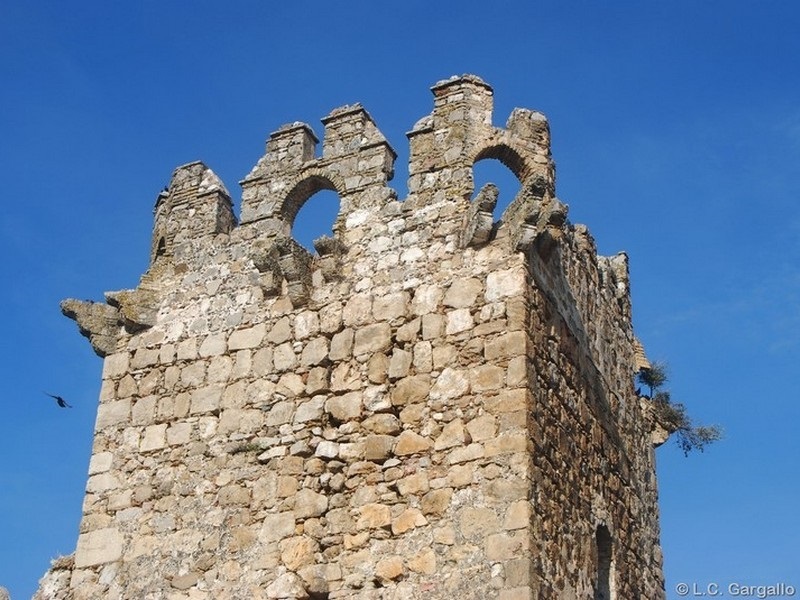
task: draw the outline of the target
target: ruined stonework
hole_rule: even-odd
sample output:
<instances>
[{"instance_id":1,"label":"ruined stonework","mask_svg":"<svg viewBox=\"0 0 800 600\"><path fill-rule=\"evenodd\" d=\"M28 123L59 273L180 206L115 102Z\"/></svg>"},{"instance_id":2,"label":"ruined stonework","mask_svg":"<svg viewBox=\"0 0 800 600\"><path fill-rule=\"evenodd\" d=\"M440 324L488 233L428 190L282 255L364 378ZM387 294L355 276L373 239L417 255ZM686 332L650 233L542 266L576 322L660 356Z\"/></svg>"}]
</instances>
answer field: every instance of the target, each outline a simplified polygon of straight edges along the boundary
<instances>
[{"instance_id":1,"label":"ruined stonework","mask_svg":"<svg viewBox=\"0 0 800 600\"><path fill-rule=\"evenodd\" d=\"M105 304L66 300L62 306L105 362L80 532L74 557L54 566L43 581L39 598L170 599L386 598L395 599L664 599L650 417L633 390L633 377L644 357L632 333L627 256L599 257L586 227L569 223L566 206L556 198L548 122L541 113L516 108L503 129L492 125L492 88L475 76L462 76L435 84L433 111L410 130L409 196L401 202L389 186L396 154L361 105L338 108L325 118L321 155L315 133L304 123L289 124L269 136L265 153L242 182L241 218L236 222L229 193L212 171L200 161L179 167L156 202L150 266L136 289L107 294ZM331 237L318 240L312 255L291 237L293 221L305 201L320 189L336 190L341 204ZM486 157L500 160L518 177L522 189L504 213L492 215L498 194L492 185L473 190L473 164Z\"/></svg>"}]
</instances>

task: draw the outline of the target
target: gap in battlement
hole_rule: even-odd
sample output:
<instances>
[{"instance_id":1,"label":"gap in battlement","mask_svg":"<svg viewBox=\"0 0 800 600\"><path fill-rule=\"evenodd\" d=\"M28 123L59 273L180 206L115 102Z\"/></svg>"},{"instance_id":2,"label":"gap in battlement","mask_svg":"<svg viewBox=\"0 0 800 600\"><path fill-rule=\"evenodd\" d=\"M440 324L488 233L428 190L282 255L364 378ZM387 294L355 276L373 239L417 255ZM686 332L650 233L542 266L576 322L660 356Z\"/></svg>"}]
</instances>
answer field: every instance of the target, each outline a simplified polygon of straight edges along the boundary
<instances>
[{"instance_id":1,"label":"gap in battlement","mask_svg":"<svg viewBox=\"0 0 800 600\"><path fill-rule=\"evenodd\" d=\"M499 221L506 209L521 189L521 184L512 171L499 160L490 158L486 158L476 162L473 167L473 179L474 185L471 199L473 200L486 183L492 183L497 187L499 192L497 204L493 213L495 223Z\"/></svg>"},{"instance_id":2,"label":"gap in battlement","mask_svg":"<svg viewBox=\"0 0 800 600\"><path fill-rule=\"evenodd\" d=\"M307 199L296 215L292 229L292 235L296 241L313 254L317 253L312 242L323 235L333 237L333 227L340 209L340 199L336 192L329 190L320 190Z\"/></svg>"}]
</instances>

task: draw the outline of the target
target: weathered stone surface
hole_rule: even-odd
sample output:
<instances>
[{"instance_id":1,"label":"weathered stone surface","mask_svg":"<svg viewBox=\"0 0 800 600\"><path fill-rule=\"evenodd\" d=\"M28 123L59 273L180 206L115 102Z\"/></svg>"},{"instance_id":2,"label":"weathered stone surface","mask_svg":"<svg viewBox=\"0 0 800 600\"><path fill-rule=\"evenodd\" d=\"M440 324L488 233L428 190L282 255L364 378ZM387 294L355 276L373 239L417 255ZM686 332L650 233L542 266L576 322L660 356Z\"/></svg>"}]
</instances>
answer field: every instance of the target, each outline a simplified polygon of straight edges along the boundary
<instances>
[{"instance_id":1,"label":"weathered stone surface","mask_svg":"<svg viewBox=\"0 0 800 600\"><path fill-rule=\"evenodd\" d=\"M462 76L435 84L433 111L409 132L408 197L399 202L389 185L395 153L365 110L357 105L337 109L325 118L322 148L308 125L293 122L269 136L266 153L242 182L241 224L222 182L201 162L180 166L157 199L150 266L137 289L109 294L106 304L66 301L63 307L105 361L80 532L75 559L54 565L42 583L39 598L305 598L516 598L596 597L597 556L615 556L614 585L618 598L664 599L651 442L661 433L631 388L632 375L645 358L631 327L627 257L599 258L585 227L570 224L565 206L556 199L547 121L540 113L516 108L503 128L492 125L492 88L474 76ZM315 257L290 237L294 220L304 203L319 190L336 190L340 209L330 236L315 243ZM502 161L520 181L520 190L502 214L495 210L495 185L474 193L473 165L484 158Z\"/></svg>"}]
</instances>

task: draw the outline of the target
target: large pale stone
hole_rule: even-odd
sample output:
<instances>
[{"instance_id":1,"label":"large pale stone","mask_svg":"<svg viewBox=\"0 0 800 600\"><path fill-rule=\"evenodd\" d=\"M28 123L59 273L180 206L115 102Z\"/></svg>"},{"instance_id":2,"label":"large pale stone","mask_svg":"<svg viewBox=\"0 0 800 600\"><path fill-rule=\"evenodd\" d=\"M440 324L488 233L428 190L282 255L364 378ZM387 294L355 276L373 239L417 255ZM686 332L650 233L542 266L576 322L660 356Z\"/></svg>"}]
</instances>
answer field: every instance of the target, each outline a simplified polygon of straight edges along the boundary
<instances>
[{"instance_id":1,"label":"large pale stone","mask_svg":"<svg viewBox=\"0 0 800 600\"><path fill-rule=\"evenodd\" d=\"M448 289L444 296L442 303L446 306L454 308L468 308L474 305L483 287L481 282L474 278L457 279Z\"/></svg>"},{"instance_id":2,"label":"large pale stone","mask_svg":"<svg viewBox=\"0 0 800 600\"><path fill-rule=\"evenodd\" d=\"M230 336L228 340L228 348L233 351L258 347L266 334L266 324L260 324L250 328L234 331Z\"/></svg>"},{"instance_id":3,"label":"large pale stone","mask_svg":"<svg viewBox=\"0 0 800 600\"><path fill-rule=\"evenodd\" d=\"M466 394L469 390L469 377L468 372L448 367L442 371L430 391L430 396L432 399L445 400L456 398Z\"/></svg>"},{"instance_id":4,"label":"large pale stone","mask_svg":"<svg viewBox=\"0 0 800 600\"><path fill-rule=\"evenodd\" d=\"M75 567L80 569L117 561L121 559L123 550L124 539L121 533L115 528L106 528L79 534L75 556Z\"/></svg>"},{"instance_id":5,"label":"large pale stone","mask_svg":"<svg viewBox=\"0 0 800 600\"><path fill-rule=\"evenodd\" d=\"M371 503L360 507L359 512L360 514L356 525L358 529L372 529L389 527L391 524L391 515L389 507L385 505L377 503Z\"/></svg>"},{"instance_id":6,"label":"large pale stone","mask_svg":"<svg viewBox=\"0 0 800 600\"><path fill-rule=\"evenodd\" d=\"M431 379L429 375L414 375L397 381L391 394L392 404L396 406L403 406L407 404L412 404L420 402L426 399L431 387Z\"/></svg>"},{"instance_id":7,"label":"large pale stone","mask_svg":"<svg viewBox=\"0 0 800 600\"><path fill-rule=\"evenodd\" d=\"M421 453L427 451L432 445L431 440L412 431L406 430L398 436L396 445L394 449L394 453L399 456Z\"/></svg>"},{"instance_id":8,"label":"large pale stone","mask_svg":"<svg viewBox=\"0 0 800 600\"><path fill-rule=\"evenodd\" d=\"M388 323L382 322L359 328L355 333L353 352L354 356L359 356L376 352L381 352L389 348L391 344L391 328Z\"/></svg>"},{"instance_id":9,"label":"large pale stone","mask_svg":"<svg viewBox=\"0 0 800 600\"><path fill-rule=\"evenodd\" d=\"M362 411L362 394L359 392L352 392L341 396L336 396L329 399L325 404L325 409L332 417L338 421L343 422L354 420L360 416Z\"/></svg>"},{"instance_id":10,"label":"large pale stone","mask_svg":"<svg viewBox=\"0 0 800 600\"><path fill-rule=\"evenodd\" d=\"M319 545L312 539L307 536L299 536L285 539L280 542L281 560L291 571L296 571L302 567L315 563L315 554L319 549Z\"/></svg>"},{"instance_id":11,"label":"large pale stone","mask_svg":"<svg viewBox=\"0 0 800 600\"><path fill-rule=\"evenodd\" d=\"M522 294L526 286L526 277L524 269L520 267L516 267L512 269L493 271L487 277L486 290L485 295L487 301L492 302L499 300L506 297Z\"/></svg>"},{"instance_id":12,"label":"large pale stone","mask_svg":"<svg viewBox=\"0 0 800 600\"><path fill-rule=\"evenodd\" d=\"M293 511L295 516L302 519L312 517L316 517L324 515L328 507L328 498L323 495L306 488L297 492L295 496L295 502Z\"/></svg>"}]
</instances>

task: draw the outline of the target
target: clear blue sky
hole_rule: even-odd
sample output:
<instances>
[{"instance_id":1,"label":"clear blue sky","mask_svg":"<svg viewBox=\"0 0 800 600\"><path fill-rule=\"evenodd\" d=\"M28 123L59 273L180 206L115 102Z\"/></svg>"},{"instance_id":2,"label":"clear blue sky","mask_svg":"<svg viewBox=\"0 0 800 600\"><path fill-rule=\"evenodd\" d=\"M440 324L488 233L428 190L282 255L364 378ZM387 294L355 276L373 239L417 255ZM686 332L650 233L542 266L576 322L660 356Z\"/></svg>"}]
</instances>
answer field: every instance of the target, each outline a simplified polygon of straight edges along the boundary
<instances>
[{"instance_id":1,"label":"clear blue sky","mask_svg":"<svg viewBox=\"0 0 800 600\"><path fill-rule=\"evenodd\" d=\"M685 458L673 442L658 450L662 535L669 599L677 583L791 583L800 589L800 401L795 380L800 372L800 6L796 1L676 0L669 2L470 1L338 2L212 2L0 1L0 157L3 344L0 348L3 417L0 427L0 581L16 600L30 597L53 556L74 550L88 463L102 364L57 305L66 296L101 300L104 291L134 287L147 265L154 199L177 165L202 158L239 198L238 184L262 154L266 136L287 121L306 121L321 135L320 118L339 105L361 101L399 153L393 186L405 197L408 153L405 133L433 107L429 86L454 74L476 73L496 89L495 123L502 125L514 106L543 110L550 118L560 197L569 204L571 221L588 224L602 253L629 252L636 328L651 357L669 362L672 397L686 403L697 421L722 424L727 438L704 453ZM42 392L61 393L76 407L60 411ZM311 226L329 221L306 214L304 224Z\"/></svg>"}]
</instances>

